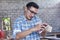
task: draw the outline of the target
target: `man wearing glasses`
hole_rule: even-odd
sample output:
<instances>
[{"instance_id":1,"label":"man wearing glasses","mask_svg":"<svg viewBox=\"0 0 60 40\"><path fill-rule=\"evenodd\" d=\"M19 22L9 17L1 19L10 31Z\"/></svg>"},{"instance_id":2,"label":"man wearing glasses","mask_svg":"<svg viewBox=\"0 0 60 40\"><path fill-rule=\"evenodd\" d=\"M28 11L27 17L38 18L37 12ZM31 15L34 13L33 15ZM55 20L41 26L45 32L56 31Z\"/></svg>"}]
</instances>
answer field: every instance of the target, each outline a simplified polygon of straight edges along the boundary
<instances>
[{"instance_id":1,"label":"man wearing glasses","mask_svg":"<svg viewBox=\"0 0 60 40\"><path fill-rule=\"evenodd\" d=\"M43 26L41 26L42 22L42 20L35 15L39 13L37 13L39 8L39 7L36 3L32 2L29 2L24 9L24 15L22 15L18 18L15 20L13 27L13 38L16 40L40 40L40 36L39 31L42 27L43 29ZM44 32L45 34L45 31L41 32L43 33Z\"/></svg>"}]
</instances>

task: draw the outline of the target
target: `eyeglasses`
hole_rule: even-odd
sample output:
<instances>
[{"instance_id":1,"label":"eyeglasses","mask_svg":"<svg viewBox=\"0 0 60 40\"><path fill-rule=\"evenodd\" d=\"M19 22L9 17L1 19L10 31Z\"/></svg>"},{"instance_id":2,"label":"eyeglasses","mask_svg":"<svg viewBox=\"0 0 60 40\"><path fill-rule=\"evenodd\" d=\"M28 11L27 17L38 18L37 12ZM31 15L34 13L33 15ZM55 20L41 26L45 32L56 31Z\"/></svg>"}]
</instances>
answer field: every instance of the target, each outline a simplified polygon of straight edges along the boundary
<instances>
[{"instance_id":1,"label":"eyeglasses","mask_svg":"<svg viewBox=\"0 0 60 40\"><path fill-rule=\"evenodd\" d=\"M36 14L38 14L34 12L30 10L28 10L32 13Z\"/></svg>"}]
</instances>

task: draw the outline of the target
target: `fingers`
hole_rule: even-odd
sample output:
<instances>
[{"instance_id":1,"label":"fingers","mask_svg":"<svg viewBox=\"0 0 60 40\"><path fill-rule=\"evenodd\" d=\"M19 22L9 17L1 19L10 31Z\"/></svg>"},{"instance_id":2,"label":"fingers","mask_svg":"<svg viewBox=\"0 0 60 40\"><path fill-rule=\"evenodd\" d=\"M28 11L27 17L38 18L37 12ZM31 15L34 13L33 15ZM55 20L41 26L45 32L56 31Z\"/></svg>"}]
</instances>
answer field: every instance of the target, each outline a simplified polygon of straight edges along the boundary
<instances>
[{"instance_id":1,"label":"fingers","mask_svg":"<svg viewBox=\"0 0 60 40\"><path fill-rule=\"evenodd\" d=\"M46 27L48 24L46 23L41 24Z\"/></svg>"},{"instance_id":2,"label":"fingers","mask_svg":"<svg viewBox=\"0 0 60 40\"><path fill-rule=\"evenodd\" d=\"M46 23L42 23L44 24L37 24L34 28L33 27L34 31L39 31L37 30L44 29L45 31L45 27L49 24Z\"/></svg>"}]
</instances>

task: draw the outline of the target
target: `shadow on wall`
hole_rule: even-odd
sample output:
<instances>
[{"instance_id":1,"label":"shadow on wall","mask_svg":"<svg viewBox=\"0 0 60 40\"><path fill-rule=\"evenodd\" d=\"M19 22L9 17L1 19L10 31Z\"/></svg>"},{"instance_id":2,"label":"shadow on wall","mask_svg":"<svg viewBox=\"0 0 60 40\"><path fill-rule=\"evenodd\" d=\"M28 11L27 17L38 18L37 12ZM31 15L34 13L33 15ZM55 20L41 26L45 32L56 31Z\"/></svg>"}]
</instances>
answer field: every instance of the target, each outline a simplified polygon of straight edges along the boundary
<instances>
[{"instance_id":1,"label":"shadow on wall","mask_svg":"<svg viewBox=\"0 0 60 40\"><path fill-rule=\"evenodd\" d=\"M60 21L59 23L60 19L60 3L57 4L52 7L50 7L39 9L41 10L41 14L40 12L39 17L41 17L43 21L43 22L47 22L49 24L54 28L52 32L60 32Z\"/></svg>"}]
</instances>

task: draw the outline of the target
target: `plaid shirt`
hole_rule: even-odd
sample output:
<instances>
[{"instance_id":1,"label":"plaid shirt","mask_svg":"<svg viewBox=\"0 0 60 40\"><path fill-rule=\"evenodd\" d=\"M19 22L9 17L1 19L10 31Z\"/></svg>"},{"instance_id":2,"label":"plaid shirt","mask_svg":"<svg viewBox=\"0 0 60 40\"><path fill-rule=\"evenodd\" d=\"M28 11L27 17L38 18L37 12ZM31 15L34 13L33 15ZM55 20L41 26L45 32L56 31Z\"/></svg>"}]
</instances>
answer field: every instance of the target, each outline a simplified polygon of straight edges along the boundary
<instances>
[{"instance_id":1,"label":"plaid shirt","mask_svg":"<svg viewBox=\"0 0 60 40\"><path fill-rule=\"evenodd\" d=\"M20 16L19 18L15 20L13 27L13 37L15 38L16 37L16 33L24 31L29 29L33 27L36 27L34 26L38 23L36 22L42 23L41 19L36 16L34 16L30 21L26 21L28 20L24 17L26 16ZM40 34L37 32L32 32L32 33L28 35L22 39L20 40L40 40Z\"/></svg>"}]
</instances>

